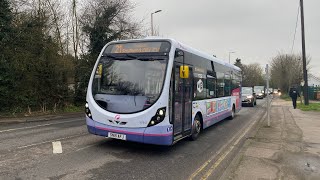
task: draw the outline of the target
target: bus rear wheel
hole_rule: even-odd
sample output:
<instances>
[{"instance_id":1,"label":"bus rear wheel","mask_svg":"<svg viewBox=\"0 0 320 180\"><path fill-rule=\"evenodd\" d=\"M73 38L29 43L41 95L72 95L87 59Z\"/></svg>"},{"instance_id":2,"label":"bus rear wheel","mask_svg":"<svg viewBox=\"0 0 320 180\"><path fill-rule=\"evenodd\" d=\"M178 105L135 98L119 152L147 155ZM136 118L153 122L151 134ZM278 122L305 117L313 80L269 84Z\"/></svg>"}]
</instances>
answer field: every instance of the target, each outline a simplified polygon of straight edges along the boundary
<instances>
[{"instance_id":1,"label":"bus rear wheel","mask_svg":"<svg viewBox=\"0 0 320 180\"><path fill-rule=\"evenodd\" d=\"M235 106L233 105L231 114L228 118L229 120L233 120L235 116Z\"/></svg>"},{"instance_id":2,"label":"bus rear wheel","mask_svg":"<svg viewBox=\"0 0 320 180\"><path fill-rule=\"evenodd\" d=\"M201 131L202 127L201 120L199 115L196 115L193 123L192 130L192 135L190 137L191 140L196 140L198 137Z\"/></svg>"}]
</instances>

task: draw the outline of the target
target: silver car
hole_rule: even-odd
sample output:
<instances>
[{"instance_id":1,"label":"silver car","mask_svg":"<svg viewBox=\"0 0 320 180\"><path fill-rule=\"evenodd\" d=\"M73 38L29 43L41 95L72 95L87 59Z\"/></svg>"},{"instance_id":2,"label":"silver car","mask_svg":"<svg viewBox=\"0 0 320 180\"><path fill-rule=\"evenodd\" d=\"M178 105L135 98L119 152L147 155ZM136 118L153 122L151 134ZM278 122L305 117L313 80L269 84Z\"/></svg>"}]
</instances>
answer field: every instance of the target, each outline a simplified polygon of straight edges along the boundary
<instances>
[{"instance_id":1,"label":"silver car","mask_svg":"<svg viewBox=\"0 0 320 180\"><path fill-rule=\"evenodd\" d=\"M242 95L241 99L242 101L242 105L248 105L252 107L254 107L256 104L256 94L254 92L252 87L242 87Z\"/></svg>"}]
</instances>

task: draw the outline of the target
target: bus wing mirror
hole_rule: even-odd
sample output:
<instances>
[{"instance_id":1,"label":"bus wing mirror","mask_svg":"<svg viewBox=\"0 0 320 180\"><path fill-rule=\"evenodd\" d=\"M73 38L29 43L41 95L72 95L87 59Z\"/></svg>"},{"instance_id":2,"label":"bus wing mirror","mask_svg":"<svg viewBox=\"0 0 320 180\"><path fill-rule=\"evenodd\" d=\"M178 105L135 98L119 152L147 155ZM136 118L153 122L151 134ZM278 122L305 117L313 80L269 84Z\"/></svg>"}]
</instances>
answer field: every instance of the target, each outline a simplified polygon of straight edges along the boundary
<instances>
[{"instance_id":1,"label":"bus wing mirror","mask_svg":"<svg viewBox=\"0 0 320 180\"><path fill-rule=\"evenodd\" d=\"M99 64L96 70L95 77L96 78L101 78L102 74L103 69L102 71L103 67L102 64Z\"/></svg>"},{"instance_id":2,"label":"bus wing mirror","mask_svg":"<svg viewBox=\"0 0 320 180\"><path fill-rule=\"evenodd\" d=\"M184 79L189 78L189 67L190 66L182 65L180 67L180 78Z\"/></svg>"},{"instance_id":3,"label":"bus wing mirror","mask_svg":"<svg viewBox=\"0 0 320 180\"><path fill-rule=\"evenodd\" d=\"M102 64L99 64L98 69L98 75L100 75L101 77L102 73Z\"/></svg>"}]
</instances>

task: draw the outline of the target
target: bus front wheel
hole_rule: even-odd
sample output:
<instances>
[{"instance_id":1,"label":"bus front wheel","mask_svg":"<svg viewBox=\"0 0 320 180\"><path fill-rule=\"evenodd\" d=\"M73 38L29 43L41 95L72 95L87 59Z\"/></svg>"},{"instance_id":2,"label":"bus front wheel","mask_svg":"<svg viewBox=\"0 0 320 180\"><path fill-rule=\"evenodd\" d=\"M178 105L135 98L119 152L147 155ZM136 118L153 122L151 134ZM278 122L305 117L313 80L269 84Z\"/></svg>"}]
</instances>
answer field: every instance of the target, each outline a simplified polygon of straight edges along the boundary
<instances>
[{"instance_id":1,"label":"bus front wheel","mask_svg":"<svg viewBox=\"0 0 320 180\"><path fill-rule=\"evenodd\" d=\"M192 135L190 137L191 140L196 140L198 137L200 133L202 128L200 116L197 114L195 117L193 124L192 133Z\"/></svg>"}]
</instances>

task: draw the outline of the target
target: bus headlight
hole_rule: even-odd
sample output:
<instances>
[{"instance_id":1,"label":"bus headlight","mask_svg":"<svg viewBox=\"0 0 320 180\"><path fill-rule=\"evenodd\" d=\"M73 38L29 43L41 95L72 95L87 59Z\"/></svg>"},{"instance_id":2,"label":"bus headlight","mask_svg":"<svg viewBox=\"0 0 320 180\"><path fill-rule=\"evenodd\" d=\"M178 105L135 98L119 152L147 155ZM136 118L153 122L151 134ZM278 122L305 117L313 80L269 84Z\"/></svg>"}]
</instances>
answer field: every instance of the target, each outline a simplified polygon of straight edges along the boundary
<instances>
[{"instance_id":1,"label":"bus headlight","mask_svg":"<svg viewBox=\"0 0 320 180\"><path fill-rule=\"evenodd\" d=\"M92 115L90 110L89 107L88 103L86 103L85 106L85 112L88 117L92 119Z\"/></svg>"},{"instance_id":2,"label":"bus headlight","mask_svg":"<svg viewBox=\"0 0 320 180\"><path fill-rule=\"evenodd\" d=\"M166 111L166 107L161 107L163 108L159 108L156 113L151 119L148 125L148 127L153 126L157 124L158 124L164 120Z\"/></svg>"},{"instance_id":3,"label":"bus headlight","mask_svg":"<svg viewBox=\"0 0 320 180\"><path fill-rule=\"evenodd\" d=\"M159 111L159 115L162 116L164 115L164 110L160 109Z\"/></svg>"}]
</instances>

